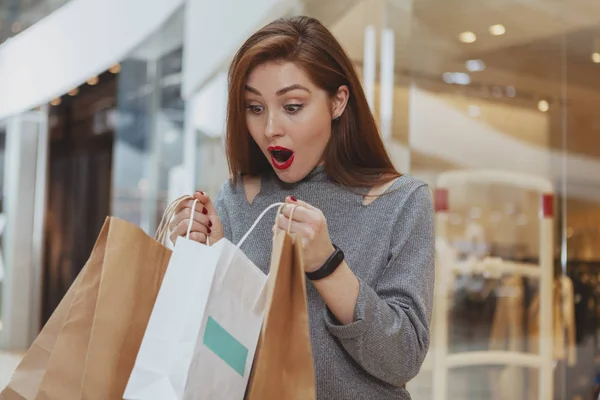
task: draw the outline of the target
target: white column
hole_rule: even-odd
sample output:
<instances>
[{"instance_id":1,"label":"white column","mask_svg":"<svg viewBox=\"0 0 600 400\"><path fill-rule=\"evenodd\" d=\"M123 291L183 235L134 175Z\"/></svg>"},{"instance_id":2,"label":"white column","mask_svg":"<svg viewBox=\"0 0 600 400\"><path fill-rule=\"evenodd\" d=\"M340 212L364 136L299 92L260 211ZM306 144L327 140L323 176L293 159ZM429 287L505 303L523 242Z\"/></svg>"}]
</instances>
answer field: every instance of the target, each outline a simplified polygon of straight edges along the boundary
<instances>
[{"instance_id":1,"label":"white column","mask_svg":"<svg viewBox=\"0 0 600 400\"><path fill-rule=\"evenodd\" d=\"M365 89L365 93L367 100L372 112L375 112L375 91L376 69L376 29L371 25L366 25L364 34L363 63L363 85Z\"/></svg>"},{"instance_id":2,"label":"white column","mask_svg":"<svg viewBox=\"0 0 600 400\"><path fill-rule=\"evenodd\" d=\"M48 141L46 115L42 112L32 112L10 118L7 125L6 155L4 168L5 184L5 209L7 221L3 244L5 267L5 275L2 284L2 304L1 313L2 329L0 333L0 348L7 350L22 350L27 348L38 333L40 301L42 287L41 282L43 251L43 224L45 209L46 186L47 142Z\"/></svg>"}]
</instances>

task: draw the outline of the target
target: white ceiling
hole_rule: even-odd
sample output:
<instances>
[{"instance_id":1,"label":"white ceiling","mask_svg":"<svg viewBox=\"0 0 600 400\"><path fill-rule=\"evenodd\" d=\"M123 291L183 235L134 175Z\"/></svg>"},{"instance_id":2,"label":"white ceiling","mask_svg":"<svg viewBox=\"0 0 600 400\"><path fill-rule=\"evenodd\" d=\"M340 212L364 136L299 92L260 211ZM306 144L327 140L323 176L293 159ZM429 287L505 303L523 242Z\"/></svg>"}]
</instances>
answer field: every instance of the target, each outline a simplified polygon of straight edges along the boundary
<instances>
[{"instance_id":1,"label":"white ceiling","mask_svg":"<svg viewBox=\"0 0 600 400\"><path fill-rule=\"evenodd\" d=\"M600 158L600 146L593 146L582 138L598 128L592 117L597 114L597 106L600 102L600 65L592 62L591 55L600 35L600 1L592 0L363 0L356 4L333 25L332 29L358 66L363 65L363 48L364 30L367 25L374 26L378 32L385 27L394 31L396 84L414 83L429 90L458 94L535 109L541 99L550 101L552 118L564 121L560 104L567 104L568 122L567 130L570 137L583 136L567 143L576 145L572 150ZM458 72L469 73L471 86L448 85L442 81L443 72ZM487 68L480 72L469 72L464 63L470 59L482 59ZM479 37L475 43L465 44L458 41L458 35L465 31L472 31ZM504 24L507 32L501 36L493 36L488 31L489 25ZM508 86L515 88L517 96L513 98L505 97ZM495 98L490 94L497 87L503 96ZM582 120L588 127L582 130ZM559 127L558 133L565 131Z\"/></svg>"}]
</instances>

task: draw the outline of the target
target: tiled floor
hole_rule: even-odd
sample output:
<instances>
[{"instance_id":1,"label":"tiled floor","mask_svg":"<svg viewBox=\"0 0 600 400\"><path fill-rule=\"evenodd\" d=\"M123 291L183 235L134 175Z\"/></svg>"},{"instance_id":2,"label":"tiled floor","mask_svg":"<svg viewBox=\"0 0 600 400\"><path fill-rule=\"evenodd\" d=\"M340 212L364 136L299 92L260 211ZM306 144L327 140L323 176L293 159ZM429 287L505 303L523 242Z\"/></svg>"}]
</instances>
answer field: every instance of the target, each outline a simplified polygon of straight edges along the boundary
<instances>
[{"instance_id":1,"label":"tiled floor","mask_svg":"<svg viewBox=\"0 0 600 400\"><path fill-rule=\"evenodd\" d=\"M0 388L4 388L8 383L14 371L18 365L22 358L22 354L16 353L12 353L0 352Z\"/></svg>"}]
</instances>

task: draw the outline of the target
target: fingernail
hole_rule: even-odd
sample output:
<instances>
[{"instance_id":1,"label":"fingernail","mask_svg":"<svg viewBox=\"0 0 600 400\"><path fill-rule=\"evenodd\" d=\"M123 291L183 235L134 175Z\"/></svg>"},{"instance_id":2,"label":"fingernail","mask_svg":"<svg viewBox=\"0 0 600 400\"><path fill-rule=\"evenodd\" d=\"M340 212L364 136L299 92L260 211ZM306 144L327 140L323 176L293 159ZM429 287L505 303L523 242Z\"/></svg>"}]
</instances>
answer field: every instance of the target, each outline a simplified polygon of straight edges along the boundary
<instances>
[{"instance_id":1,"label":"fingernail","mask_svg":"<svg viewBox=\"0 0 600 400\"><path fill-rule=\"evenodd\" d=\"M211 230L209 227L208 229L208 233L210 236L211 232Z\"/></svg>"},{"instance_id":2,"label":"fingernail","mask_svg":"<svg viewBox=\"0 0 600 400\"><path fill-rule=\"evenodd\" d=\"M213 225L211 221L209 220L208 228L209 226L209 228L213 226L211 225Z\"/></svg>"},{"instance_id":3,"label":"fingernail","mask_svg":"<svg viewBox=\"0 0 600 400\"><path fill-rule=\"evenodd\" d=\"M294 196L290 196L290 198L293 202L297 202L297 200Z\"/></svg>"},{"instance_id":4,"label":"fingernail","mask_svg":"<svg viewBox=\"0 0 600 400\"><path fill-rule=\"evenodd\" d=\"M204 207L202 213L205 215L209 214L208 213L207 209L205 208Z\"/></svg>"}]
</instances>

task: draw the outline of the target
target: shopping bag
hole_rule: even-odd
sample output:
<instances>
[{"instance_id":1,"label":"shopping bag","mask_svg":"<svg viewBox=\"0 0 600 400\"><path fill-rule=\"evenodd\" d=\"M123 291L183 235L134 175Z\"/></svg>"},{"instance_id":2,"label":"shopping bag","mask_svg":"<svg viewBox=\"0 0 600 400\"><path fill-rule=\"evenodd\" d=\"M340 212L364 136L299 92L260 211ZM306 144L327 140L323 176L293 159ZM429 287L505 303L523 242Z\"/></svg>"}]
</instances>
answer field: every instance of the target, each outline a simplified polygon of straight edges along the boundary
<instances>
[{"instance_id":1,"label":"shopping bag","mask_svg":"<svg viewBox=\"0 0 600 400\"><path fill-rule=\"evenodd\" d=\"M121 398L151 312L160 284L171 254L169 250L148 236L138 227L125 221L110 217L105 223L80 284L66 321L60 332L38 395L38 399L104 399Z\"/></svg>"},{"instance_id":2,"label":"shopping bag","mask_svg":"<svg viewBox=\"0 0 600 400\"><path fill-rule=\"evenodd\" d=\"M50 356L56 344L61 329L65 322L79 286L81 279L85 272L89 264L86 264L61 301L19 364L6 387L0 394L0 400L31 400L35 399L49 362Z\"/></svg>"},{"instance_id":3,"label":"shopping bag","mask_svg":"<svg viewBox=\"0 0 600 400\"><path fill-rule=\"evenodd\" d=\"M248 400L280 399L293 400L307 400L316 399L316 390L312 351L310 341L305 278L300 240L294 242L288 232L278 231L274 238L267 294L265 315L246 398Z\"/></svg>"},{"instance_id":4,"label":"shopping bag","mask_svg":"<svg viewBox=\"0 0 600 400\"><path fill-rule=\"evenodd\" d=\"M1 399L53 400L76 399L104 399L121 398L146 326L163 275L169 260L171 252L134 225L115 218L107 218L88 261L17 369L7 389L0 394Z\"/></svg>"},{"instance_id":5,"label":"shopping bag","mask_svg":"<svg viewBox=\"0 0 600 400\"><path fill-rule=\"evenodd\" d=\"M59 332L58 338L50 356L36 399L78 399L81 393L81 381L94 313L101 274L108 241L108 233L112 222L108 219L104 224L90 257L84 270L80 272L81 279L66 319Z\"/></svg>"},{"instance_id":6,"label":"shopping bag","mask_svg":"<svg viewBox=\"0 0 600 400\"><path fill-rule=\"evenodd\" d=\"M89 400L121 399L133 367L171 256L171 251L145 234L140 228L122 221L116 221L118 229L110 232L111 243L118 243L119 247L106 252L105 259L87 354L82 384L82 399Z\"/></svg>"},{"instance_id":7,"label":"shopping bag","mask_svg":"<svg viewBox=\"0 0 600 400\"><path fill-rule=\"evenodd\" d=\"M240 250L241 245L267 212L280 204L274 204L262 213L241 241L236 246L225 238L210 247L184 238L178 239L129 381L124 396L128 400L242 399L247 385L264 314L266 277Z\"/></svg>"}]
</instances>

